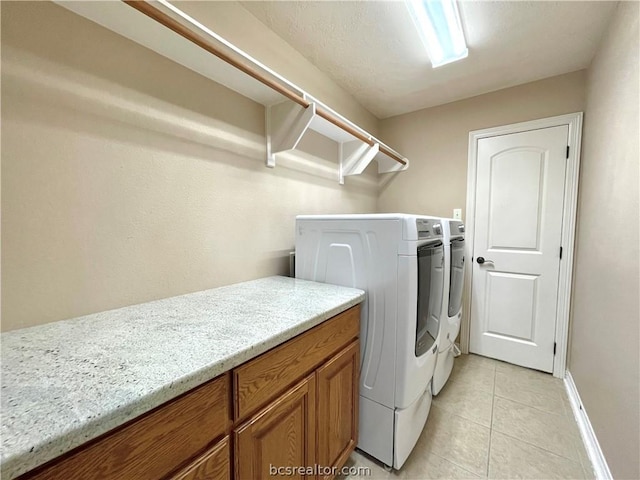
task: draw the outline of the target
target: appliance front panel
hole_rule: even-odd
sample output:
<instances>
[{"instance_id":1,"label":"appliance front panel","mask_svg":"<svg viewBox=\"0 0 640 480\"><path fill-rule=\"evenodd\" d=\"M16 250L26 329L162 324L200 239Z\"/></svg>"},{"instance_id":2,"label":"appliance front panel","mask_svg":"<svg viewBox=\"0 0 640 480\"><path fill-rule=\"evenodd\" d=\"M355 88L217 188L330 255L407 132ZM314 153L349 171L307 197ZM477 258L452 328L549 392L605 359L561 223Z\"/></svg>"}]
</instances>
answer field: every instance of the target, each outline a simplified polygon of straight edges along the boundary
<instances>
[{"instance_id":1,"label":"appliance front panel","mask_svg":"<svg viewBox=\"0 0 640 480\"><path fill-rule=\"evenodd\" d=\"M451 241L450 257L451 261L448 309L448 316L453 317L457 315L461 309L463 288L464 284L464 264L465 260L464 255L465 243L463 238L459 238Z\"/></svg>"},{"instance_id":2,"label":"appliance front panel","mask_svg":"<svg viewBox=\"0 0 640 480\"><path fill-rule=\"evenodd\" d=\"M418 305L415 348L415 356L421 356L432 348L438 338L442 309L444 281L444 247L441 241L436 243L424 245L418 248L417 256L418 260Z\"/></svg>"},{"instance_id":3,"label":"appliance front panel","mask_svg":"<svg viewBox=\"0 0 640 480\"><path fill-rule=\"evenodd\" d=\"M398 311L397 334L396 369L395 381L396 395L396 408L404 409L413 403L424 391L432 377L435 367L437 355L437 344L420 356L415 355L418 311L418 262L417 255L411 256L400 256L398 262ZM436 344L439 342L439 334L436 338Z\"/></svg>"}]
</instances>

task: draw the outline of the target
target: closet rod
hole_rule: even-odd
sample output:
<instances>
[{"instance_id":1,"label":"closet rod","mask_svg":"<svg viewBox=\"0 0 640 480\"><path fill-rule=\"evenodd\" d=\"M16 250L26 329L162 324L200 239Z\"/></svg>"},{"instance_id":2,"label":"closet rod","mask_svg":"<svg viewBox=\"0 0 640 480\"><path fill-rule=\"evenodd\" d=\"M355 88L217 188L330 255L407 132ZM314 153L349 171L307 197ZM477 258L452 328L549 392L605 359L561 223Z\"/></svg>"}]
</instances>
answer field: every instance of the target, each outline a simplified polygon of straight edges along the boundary
<instances>
[{"instance_id":1,"label":"closet rod","mask_svg":"<svg viewBox=\"0 0 640 480\"><path fill-rule=\"evenodd\" d=\"M181 23L146 1L136 0L122 0L128 5L144 14L188 40L279 93L305 108L312 103L296 92L276 81L267 77L257 69L249 65L245 65L202 36L196 33ZM406 165L406 161L391 150L387 146L366 135L334 115L329 111L321 106L316 106L316 114L371 146L379 142L379 150L400 164Z\"/></svg>"}]
</instances>

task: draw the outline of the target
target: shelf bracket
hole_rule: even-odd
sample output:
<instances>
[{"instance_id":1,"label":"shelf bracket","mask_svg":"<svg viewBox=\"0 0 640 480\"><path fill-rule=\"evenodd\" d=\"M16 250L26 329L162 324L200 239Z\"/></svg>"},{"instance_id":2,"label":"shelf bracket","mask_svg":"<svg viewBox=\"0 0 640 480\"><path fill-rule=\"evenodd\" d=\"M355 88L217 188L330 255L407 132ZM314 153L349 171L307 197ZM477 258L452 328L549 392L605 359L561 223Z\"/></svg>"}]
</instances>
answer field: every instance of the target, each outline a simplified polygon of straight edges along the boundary
<instances>
[{"instance_id":1,"label":"shelf bracket","mask_svg":"<svg viewBox=\"0 0 640 480\"><path fill-rule=\"evenodd\" d=\"M360 141L352 141L348 142L340 143L339 148L340 155L339 178L339 183L344 186L344 176L357 175L362 173L379 152L379 144L375 142L372 146Z\"/></svg>"},{"instance_id":2,"label":"shelf bracket","mask_svg":"<svg viewBox=\"0 0 640 480\"><path fill-rule=\"evenodd\" d=\"M313 101L306 108L291 101L286 101L276 105L268 106L265 108L267 156L266 165L271 168L275 167L276 160L275 154L296 148L299 142L311 123L316 113L316 105Z\"/></svg>"},{"instance_id":3,"label":"shelf bracket","mask_svg":"<svg viewBox=\"0 0 640 480\"><path fill-rule=\"evenodd\" d=\"M390 158L385 155L380 155L376 158L378 165L378 173L389 173L407 170L409 167L409 160L406 158L404 158L406 164L404 165Z\"/></svg>"}]
</instances>

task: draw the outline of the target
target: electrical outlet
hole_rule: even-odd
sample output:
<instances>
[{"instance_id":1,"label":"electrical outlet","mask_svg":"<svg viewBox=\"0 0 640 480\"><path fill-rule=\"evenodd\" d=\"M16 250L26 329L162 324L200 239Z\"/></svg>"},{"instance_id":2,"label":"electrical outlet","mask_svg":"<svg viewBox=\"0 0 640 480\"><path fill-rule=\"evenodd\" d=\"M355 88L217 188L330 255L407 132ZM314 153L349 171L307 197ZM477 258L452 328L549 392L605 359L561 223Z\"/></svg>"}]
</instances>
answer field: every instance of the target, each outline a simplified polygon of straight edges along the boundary
<instances>
[{"instance_id":1,"label":"electrical outlet","mask_svg":"<svg viewBox=\"0 0 640 480\"><path fill-rule=\"evenodd\" d=\"M462 209L460 208L457 208L453 209L453 218L459 220L461 220L461 215Z\"/></svg>"}]
</instances>

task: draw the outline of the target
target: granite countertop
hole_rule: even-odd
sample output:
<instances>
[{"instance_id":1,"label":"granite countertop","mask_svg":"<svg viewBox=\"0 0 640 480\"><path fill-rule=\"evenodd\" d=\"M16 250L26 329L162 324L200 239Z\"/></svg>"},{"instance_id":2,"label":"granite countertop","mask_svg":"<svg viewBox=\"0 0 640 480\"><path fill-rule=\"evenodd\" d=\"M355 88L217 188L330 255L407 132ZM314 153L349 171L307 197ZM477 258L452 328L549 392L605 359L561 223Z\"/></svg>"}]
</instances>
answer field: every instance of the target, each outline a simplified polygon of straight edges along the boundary
<instances>
[{"instance_id":1,"label":"granite countertop","mask_svg":"<svg viewBox=\"0 0 640 480\"><path fill-rule=\"evenodd\" d=\"M269 277L257 280L151 302L1 334L1 374L2 451L0 473L4 479L11 479L72 449L227 371L362 301L364 291L285 277Z\"/></svg>"}]
</instances>

